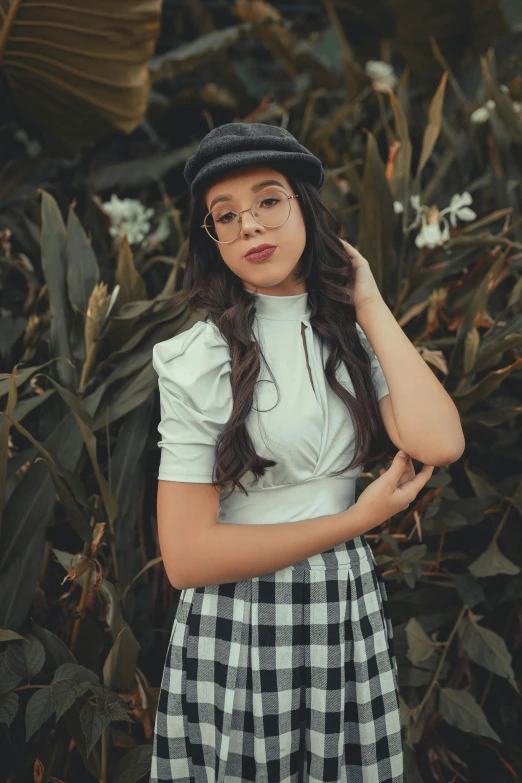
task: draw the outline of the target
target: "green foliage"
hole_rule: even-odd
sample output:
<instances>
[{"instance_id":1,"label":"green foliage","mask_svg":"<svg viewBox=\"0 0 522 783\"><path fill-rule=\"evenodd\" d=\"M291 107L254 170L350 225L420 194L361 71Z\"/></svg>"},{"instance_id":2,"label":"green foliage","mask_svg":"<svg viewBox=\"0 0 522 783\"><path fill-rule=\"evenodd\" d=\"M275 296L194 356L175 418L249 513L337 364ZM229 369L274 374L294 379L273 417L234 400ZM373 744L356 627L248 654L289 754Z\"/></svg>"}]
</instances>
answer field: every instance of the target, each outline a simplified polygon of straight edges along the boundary
<instances>
[{"instance_id":1,"label":"green foliage","mask_svg":"<svg viewBox=\"0 0 522 783\"><path fill-rule=\"evenodd\" d=\"M456 464L436 470L422 494L377 537L374 557L386 581L398 660L406 762L406 783L454 780L457 772L469 780L479 753L489 780L506 780L505 769L522 770L518 738L522 721L519 620L522 600L521 551L520 407L522 258L520 65L494 56L449 62L433 40L429 63L415 71L415 51L402 52L410 66L392 92L383 90L366 73L345 40L333 3L325 3L329 15L323 41L286 23L278 13L238 11L239 23L207 31L194 41L155 57L149 66L153 83L147 132L161 140L144 157L104 164L82 159L66 165L49 157L49 169L35 167L21 191L15 176L0 196L0 271L2 356L10 359L0 381L0 732L25 753L8 756L9 775L24 774L40 758L49 779L135 783L150 767L152 728L162 669L175 606L174 592L163 572L155 522L157 393L151 358L153 345L191 326L205 314L187 311L179 294L186 257L186 193L172 172L183 165L203 132L200 122L172 147L166 106L195 103L204 117L224 122L237 117L283 123L327 165L322 197L341 222L345 236L366 255L383 296L403 329L457 404L466 438L466 454ZM154 205L154 226L144 239L133 241L134 226L120 230L103 207L116 189ZM209 83L207 67L215 65L221 81ZM266 61L253 56L261 41L269 54ZM473 120L479 107L490 113L486 122ZM437 81L423 82L418 73L432 71ZM460 84L479 84L475 95Z\"/></svg>"}]
</instances>

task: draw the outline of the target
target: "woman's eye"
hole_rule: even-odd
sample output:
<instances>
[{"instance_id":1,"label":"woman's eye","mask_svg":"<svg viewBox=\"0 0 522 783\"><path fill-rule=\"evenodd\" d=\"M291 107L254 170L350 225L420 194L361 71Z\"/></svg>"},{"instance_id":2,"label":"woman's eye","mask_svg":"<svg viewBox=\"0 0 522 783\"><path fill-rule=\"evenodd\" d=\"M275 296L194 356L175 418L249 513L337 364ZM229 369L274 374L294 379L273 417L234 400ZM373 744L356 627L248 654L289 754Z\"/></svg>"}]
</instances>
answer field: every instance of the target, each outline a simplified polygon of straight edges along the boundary
<instances>
[{"instance_id":1,"label":"woman's eye","mask_svg":"<svg viewBox=\"0 0 522 783\"><path fill-rule=\"evenodd\" d=\"M230 222L230 220L234 218L235 213L229 212L217 218L218 222Z\"/></svg>"},{"instance_id":2,"label":"woman's eye","mask_svg":"<svg viewBox=\"0 0 522 783\"><path fill-rule=\"evenodd\" d=\"M265 205L269 206L273 206L273 204L267 204L267 202L272 202L279 203L279 199L271 197L269 198L263 199L262 204Z\"/></svg>"}]
</instances>

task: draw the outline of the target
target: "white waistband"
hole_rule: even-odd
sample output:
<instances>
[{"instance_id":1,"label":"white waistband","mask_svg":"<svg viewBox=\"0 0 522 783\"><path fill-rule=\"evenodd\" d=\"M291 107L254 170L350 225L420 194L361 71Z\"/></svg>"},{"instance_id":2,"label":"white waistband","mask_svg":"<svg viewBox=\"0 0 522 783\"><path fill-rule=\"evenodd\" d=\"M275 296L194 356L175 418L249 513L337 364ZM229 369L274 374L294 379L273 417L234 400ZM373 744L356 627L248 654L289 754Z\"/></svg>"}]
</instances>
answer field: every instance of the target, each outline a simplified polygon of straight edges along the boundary
<instances>
[{"instance_id":1,"label":"white waistband","mask_svg":"<svg viewBox=\"0 0 522 783\"><path fill-rule=\"evenodd\" d=\"M220 511L219 522L238 524L275 524L294 521L299 521L338 513L348 509L354 502L356 478L343 476L336 477L324 476L295 484L270 488L249 490L248 497L236 489L229 498L220 502Z\"/></svg>"}]
</instances>

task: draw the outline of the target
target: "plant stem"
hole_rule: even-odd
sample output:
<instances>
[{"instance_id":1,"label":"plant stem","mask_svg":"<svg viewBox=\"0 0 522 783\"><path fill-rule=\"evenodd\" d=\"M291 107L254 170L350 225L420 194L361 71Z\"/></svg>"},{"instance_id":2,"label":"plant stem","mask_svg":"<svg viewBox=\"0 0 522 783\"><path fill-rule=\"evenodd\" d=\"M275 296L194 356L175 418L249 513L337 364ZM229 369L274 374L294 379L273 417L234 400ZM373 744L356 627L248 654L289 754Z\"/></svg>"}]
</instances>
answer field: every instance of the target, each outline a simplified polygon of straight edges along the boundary
<instances>
[{"instance_id":1,"label":"plant stem","mask_svg":"<svg viewBox=\"0 0 522 783\"><path fill-rule=\"evenodd\" d=\"M108 753L108 732L106 728L102 734L102 742L101 765L101 774L100 783L106 783L107 779Z\"/></svg>"},{"instance_id":2,"label":"plant stem","mask_svg":"<svg viewBox=\"0 0 522 783\"><path fill-rule=\"evenodd\" d=\"M85 579L83 584L81 597L77 609L77 613L71 637L70 646L71 653L73 652L77 639L82 618L80 613L82 612L85 606L88 592L90 586L92 573L92 569L90 567L85 573ZM90 545L86 544L84 548L89 548Z\"/></svg>"},{"instance_id":3,"label":"plant stem","mask_svg":"<svg viewBox=\"0 0 522 783\"><path fill-rule=\"evenodd\" d=\"M428 700L433 688L438 681L439 676L447 656L452 640L456 633L464 615L469 608L466 603L462 607L458 617L448 638L431 682L419 705L411 711L415 721Z\"/></svg>"}]
</instances>

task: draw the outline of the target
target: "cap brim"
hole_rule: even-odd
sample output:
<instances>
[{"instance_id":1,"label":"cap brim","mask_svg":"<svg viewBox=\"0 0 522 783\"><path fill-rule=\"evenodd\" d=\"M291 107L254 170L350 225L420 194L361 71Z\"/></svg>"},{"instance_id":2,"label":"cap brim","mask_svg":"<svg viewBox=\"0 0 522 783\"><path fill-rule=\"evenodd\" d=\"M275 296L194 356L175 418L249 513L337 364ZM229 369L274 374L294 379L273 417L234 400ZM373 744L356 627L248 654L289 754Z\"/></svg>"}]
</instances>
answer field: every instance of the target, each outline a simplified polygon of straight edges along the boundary
<instances>
[{"instance_id":1,"label":"cap brim","mask_svg":"<svg viewBox=\"0 0 522 783\"><path fill-rule=\"evenodd\" d=\"M295 176L309 181L319 189L323 183L324 177L321 162L306 153L271 150L250 150L246 151L237 151L220 155L218 159L210 161L200 170L192 182L191 187L192 193L208 187L220 178L238 169L254 165L264 165L274 169L285 175Z\"/></svg>"}]
</instances>

